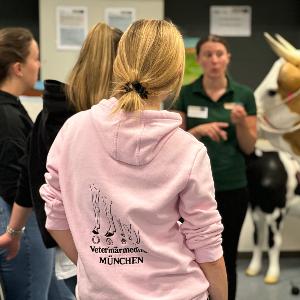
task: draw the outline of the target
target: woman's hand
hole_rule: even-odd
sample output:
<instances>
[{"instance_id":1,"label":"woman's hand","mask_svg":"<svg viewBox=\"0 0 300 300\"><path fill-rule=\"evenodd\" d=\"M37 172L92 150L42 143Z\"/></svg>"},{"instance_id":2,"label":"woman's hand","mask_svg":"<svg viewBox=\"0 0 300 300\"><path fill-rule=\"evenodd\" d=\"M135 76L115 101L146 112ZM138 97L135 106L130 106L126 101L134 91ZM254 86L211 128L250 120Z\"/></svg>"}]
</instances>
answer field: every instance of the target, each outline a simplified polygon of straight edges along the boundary
<instances>
[{"instance_id":1,"label":"woman's hand","mask_svg":"<svg viewBox=\"0 0 300 300\"><path fill-rule=\"evenodd\" d=\"M18 253L20 248L20 242L21 236L12 236L8 233L5 233L0 236L0 248L3 248L7 250L6 257L7 260L13 259Z\"/></svg>"},{"instance_id":2,"label":"woman's hand","mask_svg":"<svg viewBox=\"0 0 300 300\"><path fill-rule=\"evenodd\" d=\"M240 148L244 153L249 155L250 154L254 151L255 143L257 138L256 117L256 116L251 115L249 116L242 105L236 104L233 108L231 112L231 120L236 126L236 131L238 142Z\"/></svg>"},{"instance_id":3,"label":"woman's hand","mask_svg":"<svg viewBox=\"0 0 300 300\"><path fill-rule=\"evenodd\" d=\"M242 105L237 104L235 104L231 111L231 122L236 125L239 125L245 123L246 118L248 115L245 109Z\"/></svg>"},{"instance_id":4,"label":"woman's hand","mask_svg":"<svg viewBox=\"0 0 300 300\"><path fill-rule=\"evenodd\" d=\"M189 132L198 138L205 136L211 137L210 138L214 141L219 142L223 140L227 140L227 132L223 129L228 128L229 124L225 122L212 122L210 123L202 124L195 127L189 130Z\"/></svg>"},{"instance_id":5,"label":"woman's hand","mask_svg":"<svg viewBox=\"0 0 300 300\"><path fill-rule=\"evenodd\" d=\"M20 247L20 243L22 235L21 232L24 230L21 230L26 224L28 218L32 211L32 207L25 207L21 206L14 202L12 211L8 225L10 229L14 229L19 232L19 234L15 234L13 235L8 232L6 232L0 236L0 248L3 248L7 250L6 259L9 260L13 258L18 254Z\"/></svg>"}]
</instances>

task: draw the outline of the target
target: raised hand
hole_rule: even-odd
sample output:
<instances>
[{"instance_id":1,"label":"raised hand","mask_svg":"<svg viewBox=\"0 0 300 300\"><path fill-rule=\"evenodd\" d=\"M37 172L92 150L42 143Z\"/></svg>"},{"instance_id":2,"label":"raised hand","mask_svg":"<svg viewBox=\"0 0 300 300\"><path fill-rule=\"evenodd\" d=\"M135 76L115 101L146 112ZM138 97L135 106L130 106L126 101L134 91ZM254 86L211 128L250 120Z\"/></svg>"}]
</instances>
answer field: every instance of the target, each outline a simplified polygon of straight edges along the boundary
<instances>
[{"instance_id":1,"label":"raised hand","mask_svg":"<svg viewBox=\"0 0 300 300\"><path fill-rule=\"evenodd\" d=\"M246 119L247 115L247 113L245 109L242 105L237 104L232 108L231 113L231 122L236 125L244 123Z\"/></svg>"}]
</instances>

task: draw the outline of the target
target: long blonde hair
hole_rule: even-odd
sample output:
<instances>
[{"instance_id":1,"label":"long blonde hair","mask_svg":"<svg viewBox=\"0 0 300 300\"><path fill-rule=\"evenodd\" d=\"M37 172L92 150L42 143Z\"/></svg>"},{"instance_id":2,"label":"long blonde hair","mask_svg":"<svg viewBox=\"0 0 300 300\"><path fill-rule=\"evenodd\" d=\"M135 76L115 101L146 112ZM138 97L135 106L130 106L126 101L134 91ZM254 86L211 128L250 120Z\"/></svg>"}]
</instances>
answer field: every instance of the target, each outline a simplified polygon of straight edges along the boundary
<instances>
[{"instance_id":1,"label":"long blonde hair","mask_svg":"<svg viewBox=\"0 0 300 300\"><path fill-rule=\"evenodd\" d=\"M112 68L114 59L116 55L118 45L122 32L118 29L109 27L106 23L97 23L89 32L83 44L77 61L71 72L67 81L66 92L68 99L77 111L87 110L93 105L97 103L102 99L110 97L112 77Z\"/></svg>"},{"instance_id":2,"label":"long blonde hair","mask_svg":"<svg viewBox=\"0 0 300 300\"><path fill-rule=\"evenodd\" d=\"M178 95L182 84L185 59L185 52L183 40L181 35L177 28L170 22L163 20L138 20L131 25L123 35L119 43L117 54L113 67L114 81L114 86L112 95L118 97L118 104L115 111L122 109L127 112L132 112L142 110L144 106L151 98L159 96L163 94L167 96L171 94Z\"/></svg>"}]
</instances>

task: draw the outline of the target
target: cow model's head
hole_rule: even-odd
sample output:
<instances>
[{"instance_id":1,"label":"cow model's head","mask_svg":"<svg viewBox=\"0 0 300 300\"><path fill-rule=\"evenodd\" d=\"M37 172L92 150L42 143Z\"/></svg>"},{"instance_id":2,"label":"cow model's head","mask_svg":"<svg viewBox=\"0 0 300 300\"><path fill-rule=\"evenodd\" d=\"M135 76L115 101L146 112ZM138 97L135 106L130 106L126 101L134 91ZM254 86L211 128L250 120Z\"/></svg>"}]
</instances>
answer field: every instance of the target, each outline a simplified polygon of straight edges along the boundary
<instances>
[{"instance_id":1,"label":"cow model's head","mask_svg":"<svg viewBox=\"0 0 300 300\"><path fill-rule=\"evenodd\" d=\"M258 111L259 128L260 136L267 139L277 148L289 152L300 162L300 53L288 42L280 36L276 34L276 39L272 38L269 34L265 33L265 37L271 47L280 58L274 64L267 76L256 90L255 94Z\"/></svg>"}]
</instances>

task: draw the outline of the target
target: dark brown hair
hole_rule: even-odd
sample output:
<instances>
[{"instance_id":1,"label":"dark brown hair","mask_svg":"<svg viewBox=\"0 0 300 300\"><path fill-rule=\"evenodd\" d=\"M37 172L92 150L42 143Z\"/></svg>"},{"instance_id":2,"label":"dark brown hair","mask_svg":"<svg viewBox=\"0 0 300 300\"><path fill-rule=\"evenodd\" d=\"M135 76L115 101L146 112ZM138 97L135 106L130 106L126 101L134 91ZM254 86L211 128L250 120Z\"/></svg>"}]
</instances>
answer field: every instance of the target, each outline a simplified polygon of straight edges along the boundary
<instances>
[{"instance_id":1,"label":"dark brown hair","mask_svg":"<svg viewBox=\"0 0 300 300\"><path fill-rule=\"evenodd\" d=\"M229 52L230 52L229 46L226 40L223 38L219 36L213 35L208 35L207 37L200 39L199 40L196 45L195 50L196 48L196 55L198 56L200 52L201 48L203 44L210 41L211 42L215 42L220 43L224 45L228 53Z\"/></svg>"},{"instance_id":2,"label":"dark brown hair","mask_svg":"<svg viewBox=\"0 0 300 300\"><path fill-rule=\"evenodd\" d=\"M19 27L12 27L0 29L0 84L7 78L10 65L16 62L24 62L29 54L30 50L30 44L34 38L32 34L28 29Z\"/></svg>"}]
</instances>

